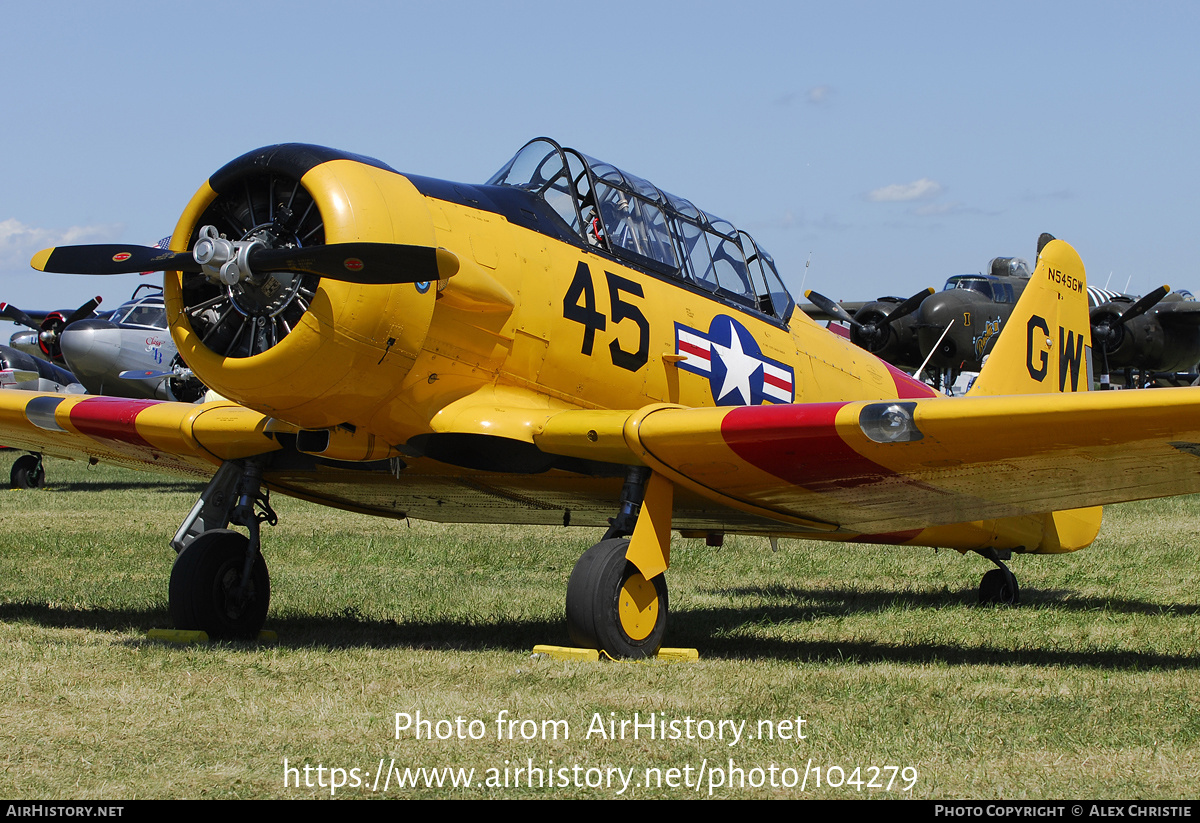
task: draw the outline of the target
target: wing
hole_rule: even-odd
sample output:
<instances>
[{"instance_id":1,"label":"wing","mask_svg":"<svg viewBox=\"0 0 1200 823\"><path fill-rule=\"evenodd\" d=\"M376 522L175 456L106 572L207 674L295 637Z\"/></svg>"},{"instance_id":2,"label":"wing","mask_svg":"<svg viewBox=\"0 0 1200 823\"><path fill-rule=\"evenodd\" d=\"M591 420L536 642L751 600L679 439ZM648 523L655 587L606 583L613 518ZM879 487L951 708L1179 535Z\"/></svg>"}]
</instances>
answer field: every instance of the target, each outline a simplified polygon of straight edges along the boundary
<instances>
[{"instance_id":1,"label":"wing","mask_svg":"<svg viewBox=\"0 0 1200 823\"><path fill-rule=\"evenodd\" d=\"M717 503L772 518L807 536L859 535L896 542L971 548L984 530L994 534L1007 521L1007 537L991 545L1037 551L1060 551L1081 546L1064 544L1068 537L1047 532L1065 527L1046 520L1050 512L1200 491L1200 388L1141 391L740 407L729 409L685 409L660 405L634 413L562 412L550 418L536 440L541 448L580 457L616 456L622 447L675 485L702 494ZM973 523L974 529L959 541L946 526Z\"/></svg>"},{"instance_id":2,"label":"wing","mask_svg":"<svg viewBox=\"0 0 1200 823\"><path fill-rule=\"evenodd\" d=\"M280 448L267 431L268 417L226 401L200 405L106 397L2 391L0 395L0 441L8 446L70 459L98 460L165 473L208 476L225 460L265 453Z\"/></svg>"},{"instance_id":3,"label":"wing","mask_svg":"<svg viewBox=\"0 0 1200 823\"><path fill-rule=\"evenodd\" d=\"M1160 303L1157 309L1157 316L1163 324L1177 324L1183 326L1195 326L1200 325L1200 302L1190 301L1175 301Z\"/></svg>"}]
</instances>

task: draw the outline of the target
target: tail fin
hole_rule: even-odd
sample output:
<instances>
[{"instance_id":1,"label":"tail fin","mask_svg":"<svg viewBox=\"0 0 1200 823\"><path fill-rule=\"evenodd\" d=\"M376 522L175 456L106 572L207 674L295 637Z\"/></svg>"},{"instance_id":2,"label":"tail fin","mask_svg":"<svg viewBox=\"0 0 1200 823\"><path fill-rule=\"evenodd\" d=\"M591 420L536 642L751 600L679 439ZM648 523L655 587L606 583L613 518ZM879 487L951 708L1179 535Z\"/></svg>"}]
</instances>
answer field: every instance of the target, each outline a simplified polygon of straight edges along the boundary
<instances>
[{"instance_id":1,"label":"tail fin","mask_svg":"<svg viewBox=\"0 0 1200 823\"><path fill-rule=\"evenodd\" d=\"M1088 302L1084 267L1077 253L1069 244L1042 234L1036 268L968 395L981 396L1088 391L1092 385L1092 354Z\"/></svg>"}]
</instances>

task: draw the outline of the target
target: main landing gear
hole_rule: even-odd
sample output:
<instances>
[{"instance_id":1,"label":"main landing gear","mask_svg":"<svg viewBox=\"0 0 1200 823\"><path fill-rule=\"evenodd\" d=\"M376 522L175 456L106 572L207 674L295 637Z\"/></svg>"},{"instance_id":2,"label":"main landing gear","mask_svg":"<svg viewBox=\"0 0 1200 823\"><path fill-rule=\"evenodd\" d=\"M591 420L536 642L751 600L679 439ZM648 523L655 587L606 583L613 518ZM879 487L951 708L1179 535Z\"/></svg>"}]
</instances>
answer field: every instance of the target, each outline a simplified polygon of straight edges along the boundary
<instances>
[{"instance_id":1,"label":"main landing gear","mask_svg":"<svg viewBox=\"0 0 1200 823\"><path fill-rule=\"evenodd\" d=\"M270 588L268 571L260 550L260 529L262 521L274 525L278 518L270 507L268 494L261 490L262 464L256 460L226 462L222 465L171 542L178 554L172 570L169 587L169 612L176 629L205 631L212 639L255 639L264 624L269 604ZM225 528L230 523L246 526L250 537Z\"/></svg>"},{"instance_id":2,"label":"main landing gear","mask_svg":"<svg viewBox=\"0 0 1200 823\"><path fill-rule=\"evenodd\" d=\"M997 568L986 573L982 579L979 592L979 605L1000 605L1011 606L1019 603L1019 587L1015 576L1002 561L1008 557L1001 558L1000 554L994 550L979 552L982 556L996 564Z\"/></svg>"},{"instance_id":3,"label":"main landing gear","mask_svg":"<svg viewBox=\"0 0 1200 823\"><path fill-rule=\"evenodd\" d=\"M34 489L41 488L45 481L45 473L40 454L29 454L19 457L13 464L10 475L10 484L12 489Z\"/></svg>"},{"instance_id":4,"label":"main landing gear","mask_svg":"<svg viewBox=\"0 0 1200 823\"><path fill-rule=\"evenodd\" d=\"M668 593L664 572L647 579L627 556L635 526L641 512L650 473L649 468L630 468L622 493L621 511L602 540L583 554L574 567L567 588L566 615L571 641L580 647L600 649L617 658L646 658L655 656L662 644L668 613ZM667 497L668 517L670 501Z\"/></svg>"},{"instance_id":5,"label":"main landing gear","mask_svg":"<svg viewBox=\"0 0 1200 823\"><path fill-rule=\"evenodd\" d=\"M626 557L629 539L617 538L601 541L583 554L573 569L567 588L566 615L571 641L580 647L602 649L614 657L629 658L653 657L661 646L668 612L668 593L664 575L660 574L648 581Z\"/></svg>"}]
</instances>

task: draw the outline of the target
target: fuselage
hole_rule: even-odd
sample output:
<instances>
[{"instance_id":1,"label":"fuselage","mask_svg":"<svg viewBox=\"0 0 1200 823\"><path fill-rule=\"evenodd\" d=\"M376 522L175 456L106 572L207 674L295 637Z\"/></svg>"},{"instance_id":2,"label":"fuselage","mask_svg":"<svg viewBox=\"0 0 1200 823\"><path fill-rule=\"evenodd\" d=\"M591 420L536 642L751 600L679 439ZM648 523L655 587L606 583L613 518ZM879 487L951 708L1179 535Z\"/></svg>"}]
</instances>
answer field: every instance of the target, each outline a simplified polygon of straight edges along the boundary
<instances>
[{"instance_id":1,"label":"fuselage","mask_svg":"<svg viewBox=\"0 0 1200 823\"><path fill-rule=\"evenodd\" d=\"M440 431L471 432L530 442L532 426L551 409L636 409L658 401L688 406L737 405L929 396L933 391L791 310L794 305L769 259L745 233L617 169L542 140L531 143L488 185L468 185L397 173L379 163L333 153L312 159L308 168L282 170L265 188L290 198L296 175L321 212L325 242L363 241L420 243L448 249L458 257L460 270L446 281L363 287L324 279L309 293L297 286L306 310L296 317L275 306L234 335L213 320L225 307L220 294L201 290L193 297L178 277L167 278L168 312L182 355L206 384L237 401L307 429L345 426L366 430L393 447ZM240 199L238 160L202 188L180 222L171 247L184 248L225 198ZM233 312L266 299L257 293L232 299ZM249 211L263 224L270 206L256 195ZM538 168L539 175L514 174L524 163ZM216 301L207 320L194 308ZM261 336L261 345L243 343L252 333ZM526 163L531 145L541 163Z\"/></svg>"}]
</instances>

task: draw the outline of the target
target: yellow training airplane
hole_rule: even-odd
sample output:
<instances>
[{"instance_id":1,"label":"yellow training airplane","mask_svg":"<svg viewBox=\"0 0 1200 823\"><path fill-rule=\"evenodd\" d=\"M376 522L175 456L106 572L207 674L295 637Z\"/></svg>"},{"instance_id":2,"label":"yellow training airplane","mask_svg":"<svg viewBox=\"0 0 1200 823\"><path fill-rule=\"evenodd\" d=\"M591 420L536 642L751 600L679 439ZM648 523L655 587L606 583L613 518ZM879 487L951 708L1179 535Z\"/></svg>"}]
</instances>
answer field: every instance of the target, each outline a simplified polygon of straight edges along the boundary
<instances>
[{"instance_id":1,"label":"yellow training airplane","mask_svg":"<svg viewBox=\"0 0 1200 823\"><path fill-rule=\"evenodd\" d=\"M983 600L1015 602L1017 582L1002 562L1011 552L1056 553L1083 548L1097 536L1103 503L1200 491L1200 390L1091 393L1089 323L1083 266L1071 246L1044 235L1035 274L968 398L949 400L797 313L770 257L746 233L633 175L545 139L531 141L485 185L466 185L399 173L377 160L315 146L288 144L252 151L221 169L194 195L175 228L170 251L119 245L54 248L35 255L34 268L74 274L166 269L166 305L175 343L197 377L231 401L203 405L13 392L0 394L0 441L47 454L213 478L176 535L169 608L177 627L223 636L253 636L265 620L270 590L258 527L274 520L267 489L363 513L440 521L608 526L607 534L577 563L567 587L567 620L574 642L633 657L655 653L666 629L670 531L719 543L725 533L951 548L978 552L997 564L980 586Z\"/></svg>"}]
</instances>

